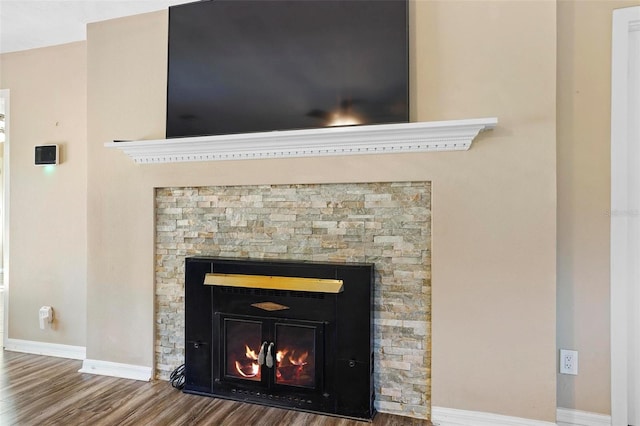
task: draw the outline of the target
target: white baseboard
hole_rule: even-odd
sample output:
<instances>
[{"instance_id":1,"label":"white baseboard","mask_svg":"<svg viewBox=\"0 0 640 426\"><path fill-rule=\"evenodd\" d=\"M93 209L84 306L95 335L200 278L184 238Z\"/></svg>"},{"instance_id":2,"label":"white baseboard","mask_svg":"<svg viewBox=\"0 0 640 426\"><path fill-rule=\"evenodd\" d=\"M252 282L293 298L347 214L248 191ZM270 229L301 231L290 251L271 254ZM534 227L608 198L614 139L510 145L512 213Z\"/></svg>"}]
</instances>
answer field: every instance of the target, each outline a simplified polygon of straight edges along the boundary
<instances>
[{"instance_id":1,"label":"white baseboard","mask_svg":"<svg viewBox=\"0 0 640 426\"><path fill-rule=\"evenodd\" d=\"M431 420L434 426L551 426L556 423L537 420L488 413L439 407L432 407Z\"/></svg>"},{"instance_id":2,"label":"white baseboard","mask_svg":"<svg viewBox=\"0 0 640 426\"><path fill-rule=\"evenodd\" d=\"M557 410L557 422L558 426L611 426L611 416L595 413L563 408L559 407Z\"/></svg>"},{"instance_id":3,"label":"white baseboard","mask_svg":"<svg viewBox=\"0 0 640 426\"><path fill-rule=\"evenodd\" d=\"M438 407L432 407L431 420L434 426L547 426L551 425L564 426L611 426L611 416L595 413L563 408L557 408L557 423L548 422L523 418L500 415L496 414Z\"/></svg>"},{"instance_id":4,"label":"white baseboard","mask_svg":"<svg viewBox=\"0 0 640 426\"><path fill-rule=\"evenodd\" d=\"M122 378L145 381L150 381L152 377L152 368L150 367L141 366L104 361L97 360L85 359L83 362L82 368L78 371L81 373L87 373Z\"/></svg>"},{"instance_id":5,"label":"white baseboard","mask_svg":"<svg viewBox=\"0 0 640 426\"><path fill-rule=\"evenodd\" d=\"M5 349L10 351L57 357L72 359L83 360L86 358L86 347L33 341L8 338L5 342Z\"/></svg>"}]
</instances>

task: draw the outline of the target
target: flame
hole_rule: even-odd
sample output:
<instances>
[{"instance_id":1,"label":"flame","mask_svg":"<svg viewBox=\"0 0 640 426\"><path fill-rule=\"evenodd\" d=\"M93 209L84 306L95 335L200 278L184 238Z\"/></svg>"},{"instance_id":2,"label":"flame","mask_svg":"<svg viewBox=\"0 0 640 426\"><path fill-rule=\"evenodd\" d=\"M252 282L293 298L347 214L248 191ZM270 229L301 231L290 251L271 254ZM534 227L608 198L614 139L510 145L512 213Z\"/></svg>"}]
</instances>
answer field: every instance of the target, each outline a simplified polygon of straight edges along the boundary
<instances>
[{"instance_id":1,"label":"flame","mask_svg":"<svg viewBox=\"0 0 640 426\"><path fill-rule=\"evenodd\" d=\"M284 349L276 352L276 358L279 367L285 365L294 365L299 366L308 364L307 360L309 356L309 352L304 352L300 355L296 355L295 350L291 351L288 349Z\"/></svg>"},{"instance_id":2,"label":"flame","mask_svg":"<svg viewBox=\"0 0 640 426\"><path fill-rule=\"evenodd\" d=\"M300 366L308 364L307 360L309 356L309 352L307 351L300 354L296 356L296 351L286 348L281 350L276 353L276 360L279 367L290 365Z\"/></svg>"},{"instance_id":3,"label":"flame","mask_svg":"<svg viewBox=\"0 0 640 426\"><path fill-rule=\"evenodd\" d=\"M285 348L276 353L277 367L275 372L276 376L276 381L280 383L296 385L307 385L313 382L313 375L310 375L308 359L310 356L309 351L300 352L295 349Z\"/></svg>"},{"instance_id":4,"label":"flame","mask_svg":"<svg viewBox=\"0 0 640 426\"><path fill-rule=\"evenodd\" d=\"M299 357L295 358L291 355L289 358L290 363L294 365L299 366L307 365L307 359L309 355L309 353L307 352L303 352Z\"/></svg>"},{"instance_id":5,"label":"flame","mask_svg":"<svg viewBox=\"0 0 640 426\"><path fill-rule=\"evenodd\" d=\"M249 364L243 364L239 361L235 361L235 366L236 370L242 377L251 378L256 377L260 371L260 367L257 361L258 357L254 350L250 349L248 345L245 345L245 357L250 360Z\"/></svg>"},{"instance_id":6,"label":"flame","mask_svg":"<svg viewBox=\"0 0 640 426\"><path fill-rule=\"evenodd\" d=\"M245 345L246 353L245 351L245 356L250 359L254 360L258 360L258 356L255 352L254 350L250 349L248 345Z\"/></svg>"},{"instance_id":7,"label":"flame","mask_svg":"<svg viewBox=\"0 0 640 426\"><path fill-rule=\"evenodd\" d=\"M275 352L276 364L275 372L276 380L280 383L299 385L305 385L309 380L313 380L313 373L309 374L309 358L312 357L309 351L301 351L290 347L286 347ZM239 377L256 380L260 380L261 368L258 362L258 357L257 353L245 344L244 356L240 355L234 362L235 369Z\"/></svg>"}]
</instances>

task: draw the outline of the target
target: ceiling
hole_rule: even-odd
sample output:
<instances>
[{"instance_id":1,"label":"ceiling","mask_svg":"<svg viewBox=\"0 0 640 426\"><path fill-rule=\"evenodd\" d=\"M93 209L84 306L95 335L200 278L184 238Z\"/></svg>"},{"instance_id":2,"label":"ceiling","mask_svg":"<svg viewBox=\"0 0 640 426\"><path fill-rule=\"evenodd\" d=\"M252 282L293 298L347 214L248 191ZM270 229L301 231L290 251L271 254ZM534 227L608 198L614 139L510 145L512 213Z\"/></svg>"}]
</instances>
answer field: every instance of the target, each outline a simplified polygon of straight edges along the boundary
<instances>
[{"instance_id":1,"label":"ceiling","mask_svg":"<svg viewBox=\"0 0 640 426\"><path fill-rule=\"evenodd\" d=\"M192 2L193 0L83 0L0 0L0 53L5 53L86 40L86 24L114 18L166 9L172 5Z\"/></svg>"}]
</instances>

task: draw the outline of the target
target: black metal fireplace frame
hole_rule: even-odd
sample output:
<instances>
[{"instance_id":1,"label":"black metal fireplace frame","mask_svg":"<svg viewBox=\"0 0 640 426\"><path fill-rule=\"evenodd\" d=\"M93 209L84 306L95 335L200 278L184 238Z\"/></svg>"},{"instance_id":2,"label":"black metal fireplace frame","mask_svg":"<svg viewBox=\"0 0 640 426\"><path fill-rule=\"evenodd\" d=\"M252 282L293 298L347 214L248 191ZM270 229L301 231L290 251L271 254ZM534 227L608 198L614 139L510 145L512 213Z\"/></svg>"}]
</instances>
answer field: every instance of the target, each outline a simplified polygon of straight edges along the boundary
<instances>
[{"instance_id":1,"label":"black metal fireplace frame","mask_svg":"<svg viewBox=\"0 0 640 426\"><path fill-rule=\"evenodd\" d=\"M374 265L362 263L331 263L210 257L188 257L185 263L185 392L266 405L366 420L372 419L374 414L372 319ZM269 321L312 321L322 325L322 352L318 358L323 365L318 382L319 386L311 390L290 389L282 386L268 389L245 382L225 379L221 373L220 320L229 316L243 318L263 318ZM342 280L344 284L342 293L321 295L307 292L238 288L227 288L204 285L205 276L210 273L314 278ZM286 310L261 313L247 302L263 302L267 300L292 307Z\"/></svg>"}]
</instances>

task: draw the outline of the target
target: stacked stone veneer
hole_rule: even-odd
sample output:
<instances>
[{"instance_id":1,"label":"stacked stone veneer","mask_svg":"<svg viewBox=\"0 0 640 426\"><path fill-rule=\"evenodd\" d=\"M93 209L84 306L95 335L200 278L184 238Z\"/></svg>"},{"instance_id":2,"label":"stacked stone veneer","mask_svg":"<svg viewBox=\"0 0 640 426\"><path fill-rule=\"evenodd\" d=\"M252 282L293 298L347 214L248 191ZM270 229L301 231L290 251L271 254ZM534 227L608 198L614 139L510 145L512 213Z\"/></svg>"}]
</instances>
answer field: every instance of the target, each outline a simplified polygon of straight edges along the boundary
<instances>
[{"instance_id":1,"label":"stacked stone veneer","mask_svg":"<svg viewBox=\"0 0 640 426\"><path fill-rule=\"evenodd\" d=\"M427 419L430 414L430 305L431 297L430 264L431 219L430 210L431 188L428 182L390 183L241 186L174 188L164 188L156 190L156 375L166 380L173 369L184 362L184 256L203 255L249 258L300 259L319 261L375 263L374 335L376 408L380 411Z\"/></svg>"}]
</instances>

